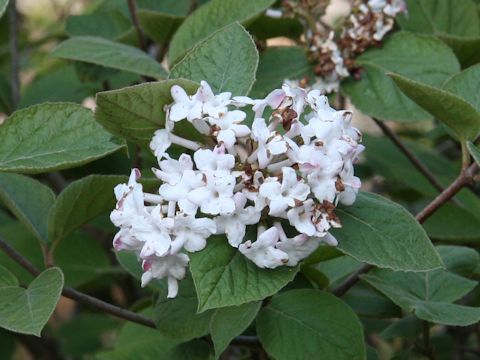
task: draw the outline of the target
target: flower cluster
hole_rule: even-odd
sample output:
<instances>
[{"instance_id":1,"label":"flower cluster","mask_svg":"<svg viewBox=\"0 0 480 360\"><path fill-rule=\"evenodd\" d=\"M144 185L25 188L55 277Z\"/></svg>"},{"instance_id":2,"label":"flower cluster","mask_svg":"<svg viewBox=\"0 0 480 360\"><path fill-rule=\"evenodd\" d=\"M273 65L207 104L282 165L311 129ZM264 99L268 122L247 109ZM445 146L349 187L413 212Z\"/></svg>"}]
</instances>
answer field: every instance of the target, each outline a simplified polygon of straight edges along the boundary
<instances>
[{"instance_id":1,"label":"flower cluster","mask_svg":"<svg viewBox=\"0 0 480 360\"><path fill-rule=\"evenodd\" d=\"M305 34L305 41L311 61L315 64L314 69L316 79L311 85L311 89L317 89L327 93L338 91L340 82L344 78L349 76L351 71L355 68L355 58L370 47L379 44L388 32L392 30L395 17L400 13L406 13L406 5L404 0L351 0L350 15L346 17L339 27L328 27L321 19L318 13L318 19L312 19L309 9L310 4L301 2L297 3L286 0L287 13L291 13L305 19L309 27ZM327 5L324 1L318 11L326 11Z\"/></svg>"},{"instance_id":2,"label":"flower cluster","mask_svg":"<svg viewBox=\"0 0 480 360\"><path fill-rule=\"evenodd\" d=\"M140 173L134 169L127 184L120 184L114 189L118 203L111 215L112 222L121 229L114 238L114 249L135 251L143 266L142 287L154 278L168 278L168 297L174 297L178 289L177 281L184 277L189 259L187 253L203 250L210 235L224 234L228 243L261 268L275 268L282 265L293 266L313 252L321 242L334 246L338 242L328 231L333 227L341 227L340 222L334 212L337 203L353 204L361 182L354 174L354 163L364 146L360 145L361 133L350 125L352 114L348 111L337 111L330 107L326 97L317 90L308 92L301 88L294 88L287 85L273 91L264 99L254 99L244 96L232 97L231 93L214 94L208 84L202 81L196 93L190 97L181 86L175 85L170 89L174 102L167 107L166 129L156 130L150 146L158 160L158 169L153 169L154 175L162 181L157 194L144 193L138 180ZM176 122L187 121L213 145L208 146L180 137L174 133ZM167 151L173 143L187 150L177 159L172 158ZM247 226L257 226L257 234L252 236L246 230ZM255 115L248 127L246 107Z\"/></svg>"}]
</instances>

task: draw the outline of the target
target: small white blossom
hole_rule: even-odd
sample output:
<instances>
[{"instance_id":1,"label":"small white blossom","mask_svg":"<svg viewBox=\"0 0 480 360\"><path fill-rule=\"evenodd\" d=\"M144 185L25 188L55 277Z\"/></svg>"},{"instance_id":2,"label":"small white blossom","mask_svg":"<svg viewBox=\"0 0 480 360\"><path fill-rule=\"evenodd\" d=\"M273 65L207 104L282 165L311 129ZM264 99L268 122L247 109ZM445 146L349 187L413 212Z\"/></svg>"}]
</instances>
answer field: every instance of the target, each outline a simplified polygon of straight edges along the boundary
<instances>
[{"instance_id":1,"label":"small white blossom","mask_svg":"<svg viewBox=\"0 0 480 360\"><path fill-rule=\"evenodd\" d=\"M252 128L252 133L253 137L258 143L257 156L260 168L263 169L269 164L272 159L274 155L284 154L287 150L287 145L285 141L280 134L270 132L267 127L264 118L256 118L253 123Z\"/></svg>"},{"instance_id":2,"label":"small white blossom","mask_svg":"<svg viewBox=\"0 0 480 360\"><path fill-rule=\"evenodd\" d=\"M278 230L274 227L272 227L260 234L255 242L249 240L239 246L239 251L261 268L274 268L288 263L288 256L284 251L280 250L275 247L279 240Z\"/></svg>"},{"instance_id":3,"label":"small white blossom","mask_svg":"<svg viewBox=\"0 0 480 360\"><path fill-rule=\"evenodd\" d=\"M198 93L193 96L189 96L182 87L175 85L171 87L171 94L174 102L169 111L169 120L176 122L181 120L186 119L190 122L195 119L201 118L202 114L202 103L199 99Z\"/></svg>"},{"instance_id":4,"label":"small white blossom","mask_svg":"<svg viewBox=\"0 0 480 360\"><path fill-rule=\"evenodd\" d=\"M175 298L178 292L178 280L182 280L185 276L186 272L186 266L188 265L189 259L187 255L182 253L169 255L163 257L159 257L152 259L144 260L142 266L144 270L144 274L142 275L141 282L142 287L144 287L153 279L162 279L166 277L168 282L168 298Z\"/></svg>"},{"instance_id":5,"label":"small white blossom","mask_svg":"<svg viewBox=\"0 0 480 360\"><path fill-rule=\"evenodd\" d=\"M171 253L176 253L183 247L190 252L194 252L202 250L206 245L208 237L216 232L216 226L215 221L207 218L196 218L192 216L176 216L174 220L173 234L175 238L172 243Z\"/></svg>"},{"instance_id":6,"label":"small white blossom","mask_svg":"<svg viewBox=\"0 0 480 360\"><path fill-rule=\"evenodd\" d=\"M263 183L260 188L260 195L270 200L269 201L269 215L278 216L284 213L287 208L295 206L296 201L301 202L305 201L310 191L310 187L302 180L298 180L295 170L290 167L284 167L282 170L282 182L280 183L276 181L266 182Z\"/></svg>"}]
</instances>

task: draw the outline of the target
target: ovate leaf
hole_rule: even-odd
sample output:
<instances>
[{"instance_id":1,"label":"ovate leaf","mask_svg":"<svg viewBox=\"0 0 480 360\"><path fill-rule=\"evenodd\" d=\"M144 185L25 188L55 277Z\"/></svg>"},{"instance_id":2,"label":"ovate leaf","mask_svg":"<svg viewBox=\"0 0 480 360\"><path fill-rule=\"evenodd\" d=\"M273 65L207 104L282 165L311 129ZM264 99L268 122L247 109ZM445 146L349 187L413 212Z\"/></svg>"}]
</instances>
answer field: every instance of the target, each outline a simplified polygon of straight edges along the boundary
<instances>
[{"instance_id":1,"label":"ovate leaf","mask_svg":"<svg viewBox=\"0 0 480 360\"><path fill-rule=\"evenodd\" d=\"M480 112L470 103L461 97L451 92L434 87L421 82L412 80L397 74L390 74L390 76L401 90L405 94L422 107L451 129L460 141L475 139L480 130Z\"/></svg>"},{"instance_id":2,"label":"ovate leaf","mask_svg":"<svg viewBox=\"0 0 480 360\"><path fill-rule=\"evenodd\" d=\"M480 48L480 36L472 37L462 37L453 35L441 34L436 35L449 46L454 52L462 66L462 68L466 68L480 62L480 51L477 50Z\"/></svg>"},{"instance_id":3,"label":"ovate leaf","mask_svg":"<svg viewBox=\"0 0 480 360\"><path fill-rule=\"evenodd\" d=\"M138 9L138 16L141 27L146 35L158 43L165 43L171 38L184 19L184 17L160 12L146 9Z\"/></svg>"},{"instance_id":4,"label":"ovate leaf","mask_svg":"<svg viewBox=\"0 0 480 360\"><path fill-rule=\"evenodd\" d=\"M234 23L219 30L205 40L199 43L179 62L173 67L170 76L172 78L186 78L198 82L202 80L207 80L214 92L230 91L235 95L246 95L250 90L254 81L258 63L258 53L252 38L239 23ZM232 48L231 44L236 44ZM224 50L229 48L229 52Z\"/></svg>"},{"instance_id":5,"label":"ovate leaf","mask_svg":"<svg viewBox=\"0 0 480 360\"><path fill-rule=\"evenodd\" d=\"M191 278L186 278L181 281L179 285L179 292L176 298L170 299L166 298L166 292L161 292L155 307L155 314L154 318L158 329L163 335L169 337L183 341L187 341L199 337L203 336L209 333L209 326L213 312L210 310L197 315L198 300Z\"/></svg>"},{"instance_id":6,"label":"ovate leaf","mask_svg":"<svg viewBox=\"0 0 480 360\"><path fill-rule=\"evenodd\" d=\"M149 328L132 322L127 322L120 330L114 346L112 350L101 352L95 355L94 359L99 360L123 360L132 359L141 360L164 359L162 356L177 345L179 341L162 335L158 330ZM153 312L150 308L141 312L141 314L148 317L152 316Z\"/></svg>"},{"instance_id":7,"label":"ovate leaf","mask_svg":"<svg viewBox=\"0 0 480 360\"><path fill-rule=\"evenodd\" d=\"M134 47L114 42L100 37L88 36L74 37L63 42L54 49L51 54L54 56L66 59L86 62L143 75L159 78L165 78L167 73L157 61L142 51Z\"/></svg>"},{"instance_id":8,"label":"ovate leaf","mask_svg":"<svg viewBox=\"0 0 480 360\"><path fill-rule=\"evenodd\" d=\"M26 176L16 174L0 173L0 198L15 216L26 225L33 234L43 242L48 242L47 226L48 222L48 214L55 201L55 196L51 189L36 180Z\"/></svg>"},{"instance_id":9,"label":"ovate leaf","mask_svg":"<svg viewBox=\"0 0 480 360\"><path fill-rule=\"evenodd\" d=\"M237 336L241 334L252 322L255 318L261 306L261 302L251 302L238 306L222 308L215 310L210 323L210 333L214 345L216 358L218 359L228 346L231 341Z\"/></svg>"},{"instance_id":10,"label":"ovate leaf","mask_svg":"<svg viewBox=\"0 0 480 360\"><path fill-rule=\"evenodd\" d=\"M5 12L9 2L9 0L0 0L0 17L3 16L3 15Z\"/></svg>"},{"instance_id":11,"label":"ovate leaf","mask_svg":"<svg viewBox=\"0 0 480 360\"><path fill-rule=\"evenodd\" d=\"M0 265L0 288L7 287L18 286L18 281L16 277L6 268L5 267Z\"/></svg>"},{"instance_id":12,"label":"ovate leaf","mask_svg":"<svg viewBox=\"0 0 480 360\"><path fill-rule=\"evenodd\" d=\"M2 288L0 292L0 327L4 328L11 331L38 336L53 312L58 301L63 287L63 275L59 268L50 268L41 273L26 289L14 286Z\"/></svg>"},{"instance_id":13,"label":"ovate leaf","mask_svg":"<svg viewBox=\"0 0 480 360\"><path fill-rule=\"evenodd\" d=\"M400 15L397 20L402 28L405 30L428 34L450 34L460 36L471 36L480 34L480 22L477 13L476 7L472 0L406 0L408 13L404 15Z\"/></svg>"},{"instance_id":14,"label":"ovate leaf","mask_svg":"<svg viewBox=\"0 0 480 360\"><path fill-rule=\"evenodd\" d=\"M320 291L304 289L300 290L294 290L275 295L267 306L261 310L257 320L257 330L261 341L267 352L276 359L281 360L314 359L320 356L325 359L366 359L366 352L363 337L363 328L355 313L344 303L333 295Z\"/></svg>"},{"instance_id":15,"label":"ovate leaf","mask_svg":"<svg viewBox=\"0 0 480 360\"><path fill-rule=\"evenodd\" d=\"M173 85L179 85L192 95L198 87L198 84L188 80L182 79L175 79L143 84L112 91L101 92L97 94L97 101L96 120L112 133L132 141L147 144L151 141L153 134L157 129L164 128L165 122L165 113L164 106L173 103L170 91ZM174 132L179 135L192 139L202 139L202 137L188 121L183 120L176 123Z\"/></svg>"},{"instance_id":16,"label":"ovate leaf","mask_svg":"<svg viewBox=\"0 0 480 360\"><path fill-rule=\"evenodd\" d=\"M191 254L191 260L190 267L198 296L198 310L202 312L208 309L229 306L234 306L263 299L277 292L293 279L299 267L281 267L274 269L263 269L258 267L235 248L231 247L225 237L216 236L209 238L207 247L201 251Z\"/></svg>"},{"instance_id":17,"label":"ovate leaf","mask_svg":"<svg viewBox=\"0 0 480 360\"><path fill-rule=\"evenodd\" d=\"M264 98L271 90L281 87L285 79L300 79L306 76L311 76L312 70L307 58L305 50L299 47L280 47L276 48L269 48L261 53L259 63L257 74L257 79L253 87L250 95L255 98Z\"/></svg>"},{"instance_id":18,"label":"ovate leaf","mask_svg":"<svg viewBox=\"0 0 480 360\"><path fill-rule=\"evenodd\" d=\"M433 117L409 99L401 92L392 80L386 74L390 72L395 72L407 78L416 80L426 84L440 87L443 82L461 69L452 51L441 41L431 36L425 36L409 33L399 32L388 38L381 49L372 49L359 56L356 60L355 65L362 68L361 73L361 81L350 78L342 84L342 89L351 99L356 108L368 115L383 120L406 121L411 122L429 119ZM415 56L410 55L415 52Z\"/></svg>"},{"instance_id":19,"label":"ovate leaf","mask_svg":"<svg viewBox=\"0 0 480 360\"><path fill-rule=\"evenodd\" d=\"M115 206L115 198L113 192L113 188L118 184L127 180L125 176L91 175L74 182L64 189L57 199L49 215L49 237L52 242L57 242L77 228L93 219L103 213L113 210Z\"/></svg>"},{"instance_id":20,"label":"ovate leaf","mask_svg":"<svg viewBox=\"0 0 480 360\"><path fill-rule=\"evenodd\" d=\"M384 294L395 303L404 309L412 312L421 319L447 325L456 325L463 326L476 322L480 316L480 309L468 308L455 305L451 303L459 299L473 289L477 283L452 273L442 270L438 270L425 273L419 273L395 272L390 270L380 269L376 269L365 275L362 275L362 279ZM471 312L471 317L469 320L464 317L466 312ZM459 318L455 319L455 315L458 311Z\"/></svg>"},{"instance_id":21,"label":"ovate leaf","mask_svg":"<svg viewBox=\"0 0 480 360\"><path fill-rule=\"evenodd\" d=\"M471 142L467 142L467 145L468 149L474 160L479 166L480 164L480 149Z\"/></svg>"},{"instance_id":22,"label":"ovate leaf","mask_svg":"<svg viewBox=\"0 0 480 360\"><path fill-rule=\"evenodd\" d=\"M371 193L361 192L353 206L338 208L336 212L342 222L342 227L331 231L338 241L338 249L360 261L380 267L408 271L426 271L444 266L422 227L407 210L397 204L378 195Z\"/></svg>"},{"instance_id":23,"label":"ovate leaf","mask_svg":"<svg viewBox=\"0 0 480 360\"><path fill-rule=\"evenodd\" d=\"M68 103L45 103L17 111L6 120L0 127L0 171L27 173L39 173L75 167L103 157L124 147L124 143L114 139L96 123L91 111L79 105Z\"/></svg>"},{"instance_id":24,"label":"ovate leaf","mask_svg":"<svg viewBox=\"0 0 480 360\"><path fill-rule=\"evenodd\" d=\"M256 16L273 4L275 0L259 0L253 1L235 0L231 0L227 2L223 0L213 0L198 8L193 14L189 16L176 32L171 42L168 57L171 64L177 62L191 48L217 30L227 25L237 21L243 24L247 24ZM227 49L231 50L235 47L233 44Z\"/></svg>"},{"instance_id":25,"label":"ovate leaf","mask_svg":"<svg viewBox=\"0 0 480 360\"><path fill-rule=\"evenodd\" d=\"M70 37L83 36L97 36L108 39L115 40L130 30L132 26L130 19L119 11L96 11L91 14L85 15L81 15L69 16L66 21L65 27L65 31Z\"/></svg>"}]
</instances>

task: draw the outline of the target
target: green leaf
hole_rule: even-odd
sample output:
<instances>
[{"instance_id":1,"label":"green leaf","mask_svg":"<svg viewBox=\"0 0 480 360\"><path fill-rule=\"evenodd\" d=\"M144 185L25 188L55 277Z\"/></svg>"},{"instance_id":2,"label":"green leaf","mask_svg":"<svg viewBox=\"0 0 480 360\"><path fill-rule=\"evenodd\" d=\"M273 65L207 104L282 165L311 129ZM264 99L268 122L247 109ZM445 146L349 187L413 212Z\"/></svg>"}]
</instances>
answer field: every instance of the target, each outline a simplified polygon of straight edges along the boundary
<instances>
[{"instance_id":1,"label":"green leaf","mask_svg":"<svg viewBox=\"0 0 480 360\"><path fill-rule=\"evenodd\" d=\"M443 33L461 36L470 36L480 34L480 24L475 5L471 0L406 0L407 4L408 14L404 15L400 15L397 19L402 29L420 33L431 34Z\"/></svg>"},{"instance_id":2,"label":"green leaf","mask_svg":"<svg viewBox=\"0 0 480 360\"><path fill-rule=\"evenodd\" d=\"M63 275L60 269L56 268L50 268L41 273L26 289L18 287L4 287L0 293L0 326L11 331L38 336L53 312L58 301L63 287Z\"/></svg>"},{"instance_id":3,"label":"green leaf","mask_svg":"<svg viewBox=\"0 0 480 360\"><path fill-rule=\"evenodd\" d=\"M44 269L44 262L42 250L39 242L24 225L16 221L14 221L9 224L0 227L0 237L3 239L18 252L39 269ZM2 251L0 251L0 263L16 276L21 284L27 284L34 279L33 275Z\"/></svg>"},{"instance_id":4,"label":"green leaf","mask_svg":"<svg viewBox=\"0 0 480 360\"><path fill-rule=\"evenodd\" d=\"M110 269L110 261L106 251L98 240L93 238L84 232L75 232L66 238L55 247L53 255L55 262L63 271L65 278L65 283L73 287L78 287L86 284L93 280Z\"/></svg>"},{"instance_id":5,"label":"green leaf","mask_svg":"<svg viewBox=\"0 0 480 360\"><path fill-rule=\"evenodd\" d=\"M462 66L462 68L466 68L480 62L480 53L478 50L480 47L480 36L474 37L463 37L451 35L443 34L437 34L437 36L449 46L453 50L455 54Z\"/></svg>"},{"instance_id":6,"label":"green leaf","mask_svg":"<svg viewBox=\"0 0 480 360\"><path fill-rule=\"evenodd\" d=\"M260 0L254 1L232 0L226 2L223 0L212 0L207 3L196 10L193 14L189 16L179 28L173 37L170 46L168 56L171 65L181 59L188 50L217 30L227 25L237 21L245 25L249 23L252 19L273 4L275 0ZM232 50L232 45L228 49Z\"/></svg>"},{"instance_id":7,"label":"green leaf","mask_svg":"<svg viewBox=\"0 0 480 360\"><path fill-rule=\"evenodd\" d=\"M145 9L138 9L138 15L139 23L145 34L156 42L162 44L168 42L171 38L184 19L184 17Z\"/></svg>"},{"instance_id":8,"label":"green leaf","mask_svg":"<svg viewBox=\"0 0 480 360\"><path fill-rule=\"evenodd\" d=\"M398 337L415 339L422 331L422 324L419 319L412 315L408 315L393 323L386 328L380 333L381 337L388 340Z\"/></svg>"},{"instance_id":9,"label":"green leaf","mask_svg":"<svg viewBox=\"0 0 480 360\"><path fill-rule=\"evenodd\" d=\"M9 1L10 0L0 0L0 18L4 14L7 8Z\"/></svg>"},{"instance_id":10,"label":"green leaf","mask_svg":"<svg viewBox=\"0 0 480 360\"><path fill-rule=\"evenodd\" d=\"M275 18L264 15L260 15L255 20L247 29L256 39L263 40L276 37L286 37L298 40L305 30L298 18Z\"/></svg>"},{"instance_id":11,"label":"green leaf","mask_svg":"<svg viewBox=\"0 0 480 360\"><path fill-rule=\"evenodd\" d=\"M441 245L436 247L438 252L442 258L447 270L454 273L468 278L472 276L480 262L480 256L478 252L474 249L462 246Z\"/></svg>"},{"instance_id":12,"label":"green leaf","mask_svg":"<svg viewBox=\"0 0 480 360\"><path fill-rule=\"evenodd\" d=\"M422 227L406 209L399 205L378 195L372 193L360 192L354 206L337 208L337 214L342 222L342 227L331 231L338 241L338 249L356 259L380 267L408 271L426 271L444 266Z\"/></svg>"},{"instance_id":13,"label":"green leaf","mask_svg":"<svg viewBox=\"0 0 480 360\"><path fill-rule=\"evenodd\" d=\"M157 129L164 128L165 122L165 113L164 106L173 102L170 92L172 85L178 85L182 87L190 94L194 93L199 85L186 79L176 79L142 84L122 89L97 93L97 99L96 120L112 133L138 143L148 144L153 136L153 134ZM181 136L195 140L204 139L188 121L184 120L175 124L175 133Z\"/></svg>"},{"instance_id":14,"label":"green leaf","mask_svg":"<svg viewBox=\"0 0 480 360\"><path fill-rule=\"evenodd\" d=\"M27 226L30 231L39 239L44 242L48 242L47 228L48 216L48 212L53 205L55 200L55 196L51 189L36 180L26 176L16 174L0 173L0 198L14 215Z\"/></svg>"},{"instance_id":15,"label":"green leaf","mask_svg":"<svg viewBox=\"0 0 480 360\"><path fill-rule=\"evenodd\" d=\"M273 357L278 360L316 359L320 356L325 359L366 359L366 352L363 337L363 331L361 323L353 311L343 302L331 294L314 290L301 289L289 291L281 294L275 295L267 306L261 310L257 320L257 331L265 350Z\"/></svg>"},{"instance_id":16,"label":"green leaf","mask_svg":"<svg viewBox=\"0 0 480 360\"><path fill-rule=\"evenodd\" d=\"M244 256L237 249L230 246L225 237L219 236L209 238L207 246L204 250L191 254L191 260L190 267L197 292L199 301L198 308L199 312L214 308L239 305L253 301L261 300L276 293L293 279L299 267L280 267L276 269L263 269L258 267Z\"/></svg>"},{"instance_id":17,"label":"green leaf","mask_svg":"<svg viewBox=\"0 0 480 360\"><path fill-rule=\"evenodd\" d=\"M81 36L68 39L57 46L51 53L54 56L66 59L86 62L143 75L159 78L165 78L167 73L157 61L140 50L134 47L114 42L100 37L88 36Z\"/></svg>"},{"instance_id":18,"label":"green leaf","mask_svg":"<svg viewBox=\"0 0 480 360\"><path fill-rule=\"evenodd\" d=\"M117 39L129 31L132 27L130 19L119 11L96 11L87 15L68 16L65 26L65 31L70 37L83 36L96 36L112 40Z\"/></svg>"},{"instance_id":19,"label":"green leaf","mask_svg":"<svg viewBox=\"0 0 480 360\"><path fill-rule=\"evenodd\" d=\"M371 49L357 58L355 64L362 69L360 81L350 78L343 82L341 90L350 97L355 107L367 115L383 120L389 120L409 122L431 119L433 117L418 106L404 95L386 74L390 72L394 72L409 78L434 86L440 86L448 78L459 71L460 67L454 54L443 42L431 36L426 36L403 32L399 32L388 38L381 49ZM410 55L415 52L415 56ZM432 62L432 58L437 60Z\"/></svg>"},{"instance_id":20,"label":"green leaf","mask_svg":"<svg viewBox=\"0 0 480 360\"><path fill-rule=\"evenodd\" d=\"M155 312L154 319L158 329L163 335L183 341L187 341L199 337L203 336L209 333L209 326L213 312L207 311L200 314L197 313L198 303L197 296L191 278L188 277L180 282L179 287L179 292L176 298L170 299L166 298L166 291L162 291L155 306Z\"/></svg>"},{"instance_id":21,"label":"green leaf","mask_svg":"<svg viewBox=\"0 0 480 360\"><path fill-rule=\"evenodd\" d=\"M254 81L258 63L258 53L252 38L239 23L233 23L219 30L203 41L199 43L187 53L183 59L172 68L170 78L186 78L198 82L205 80L210 84L214 92L221 92L228 91L233 93L233 95L246 95L250 90ZM231 44L236 44L232 48ZM224 50L229 48L229 52Z\"/></svg>"},{"instance_id":22,"label":"green leaf","mask_svg":"<svg viewBox=\"0 0 480 360\"><path fill-rule=\"evenodd\" d=\"M479 112L480 112L480 64L468 68L460 73L453 76L444 84L442 88L447 91L452 93L460 97L467 102Z\"/></svg>"},{"instance_id":23,"label":"green leaf","mask_svg":"<svg viewBox=\"0 0 480 360\"><path fill-rule=\"evenodd\" d=\"M392 186L401 184L413 189L420 194L425 196L429 199L438 196L438 190L434 188L426 178L420 173L397 147L388 139L384 137L369 136L366 133L363 138L363 143L368 150L365 154L367 158L366 162L373 171L385 177L385 185ZM443 186L446 187L456 179L460 170L458 164L453 163L433 150L415 142L405 141L405 145L428 167ZM480 214L480 201L477 196L467 189L463 189L455 197L462 203L463 207L473 214ZM414 200L418 200L417 196ZM432 217L436 217L435 213Z\"/></svg>"},{"instance_id":24,"label":"green leaf","mask_svg":"<svg viewBox=\"0 0 480 360\"><path fill-rule=\"evenodd\" d=\"M180 341L163 336L158 330L153 329L131 322L127 322L121 329L117 338L113 349L108 351L97 353L94 359L99 360L126 360L131 359L142 360L163 359L163 355L177 345ZM153 313L150 308L141 312L142 315L150 317Z\"/></svg>"},{"instance_id":25,"label":"green leaf","mask_svg":"<svg viewBox=\"0 0 480 360\"><path fill-rule=\"evenodd\" d=\"M19 285L17 278L6 268L1 265L0 266L0 288L6 287L17 286Z\"/></svg>"},{"instance_id":26,"label":"green leaf","mask_svg":"<svg viewBox=\"0 0 480 360\"><path fill-rule=\"evenodd\" d=\"M477 284L477 282L469 280L458 275L442 270L438 270L425 273L419 273L395 272L390 270L380 269L376 269L361 277L362 279L381 292L402 308L413 313L421 319L447 325L456 325L463 326L467 324L464 318L464 314L470 312L457 305L451 304L465 295L473 289ZM466 308L471 309L473 317L469 320L471 325L474 321L476 311L480 317L480 309ZM456 321L453 315L458 309L459 317Z\"/></svg>"},{"instance_id":27,"label":"green leaf","mask_svg":"<svg viewBox=\"0 0 480 360\"><path fill-rule=\"evenodd\" d=\"M475 139L480 130L480 112L470 103L454 93L416 81L407 78L397 74L389 74L392 79L403 92L414 101L432 114L436 118L450 128L461 141Z\"/></svg>"},{"instance_id":28,"label":"green leaf","mask_svg":"<svg viewBox=\"0 0 480 360\"><path fill-rule=\"evenodd\" d=\"M467 142L467 146L469 151L475 162L479 165L480 165L480 149L471 142Z\"/></svg>"},{"instance_id":29,"label":"green leaf","mask_svg":"<svg viewBox=\"0 0 480 360\"><path fill-rule=\"evenodd\" d=\"M74 182L64 189L58 197L49 215L48 231L50 241L57 242L82 225L88 222L103 213L113 210L115 206L116 201L114 196L113 189L119 183L126 182L127 178L125 176L107 175L91 175Z\"/></svg>"},{"instance_id":30,"label":"green leaf","mask_svg":"<svg viewBox=\"0 0 480 360\"><path fill-rule=\"evenodd\" d=\"M95 90L79 80L73 65L62 65L41 74L30 83L23 93L20 102L19 107L24 108L29 106L46 102L73 102L80 103L86 98L93 95Z\"/></svg>"},{"instance_id":31,"label":"green leaf","mask_svg":"<svg viewBox=\"0 0 480 360\"><path fill-rule=\"evenodd\" d=\"M143 270L135 253L130 251L120 251L114 253L118 262L122 267L124 269L131 275L138 280L140 280L143 273Z\"/></svg>"},{"instance_id":32,"label":"green leaf","mask_svg":"<svg viewBox=\"0 0 480 360\"><path fill-rule=\"evenodd\" d=\"M222 308L215 310L210 323L210 333L214 345L216 358L218 359L222 353L226 350L231 341L237 336L243 333L255 318L261 306L261 302L251 302L239 306Z\"/></svg>"},{"instance_id":33,"label":"green leaf","mask_svg":"<svg viewBox=\"0 0 480 360\"><path fill-rule=\"evenodd\" d=\"M68 103L45 103L17 111L6 120L0 127L0 171L27 173L39 173L70 168L82 165L110 154L124 147L124 143L114 139L96 123L91 111L79 105Z\"/></svg>"},{"instance_id":34,"label":"green leaf","mask_svg":"<svg viewBox=\"0 0 480 360\"><path fill-rule=\"evenodd\" d=\"M285 79L300 79L306 76L312 76L311 66L308 61L304 49L297 47L279 47L277 48L269 48L261 53L259 63L257 74L257 79L253 87L250 95L255 98L263 98L274 89L279 88L283 83Z\"/></svg>"},{"instance_id":35,"label":"green leaf","mask_svg":"<svg viewBox=\"0 0 480 360\"><path fill-rule=\"evenodd\" d=\"M480 308L477 308L454 304L434 302L423 302L418 304L415 310L416 316L424 320L451 326L468 326L477 323L480 319Z\"/></svg>"},{"instance_id":36,"label":"green leaf","mask_svg":"<svg viewBox=\"0 0 480 360\"><path fill-rule=\"evenodd\" d=\"M480 219L465 209L455 205L447 203L437 210L434 216L427 219L423 225L429 237L440 240L449 241L461 240L462 241L474 241L480 239Z\"/></svg>"}]
</instances>

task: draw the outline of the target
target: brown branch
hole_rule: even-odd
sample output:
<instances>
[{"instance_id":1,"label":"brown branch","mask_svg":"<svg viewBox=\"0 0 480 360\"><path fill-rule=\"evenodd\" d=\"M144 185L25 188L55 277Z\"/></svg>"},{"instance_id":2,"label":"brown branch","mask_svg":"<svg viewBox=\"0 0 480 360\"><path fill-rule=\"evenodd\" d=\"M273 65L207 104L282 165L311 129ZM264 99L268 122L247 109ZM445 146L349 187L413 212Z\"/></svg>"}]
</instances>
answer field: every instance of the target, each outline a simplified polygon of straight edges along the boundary
<instances>
[{"instance_id":1,"label":"brown branch","mask_svg":"<svg viewBox=\"0 0 480 360\"><path fill-rule=\"evenodd\" d=\"M64 287L62 291L62 295L90 307L123 319L146 326L152 328L156 328L154 321L148 318L138 314L111 304L68 287ZM11 258L33 275L37 276L41 273L38 269L4 240L0 237L0 248Z\"/></svg>"},{"instance_id":2,"label":"brown branch","mask_svg":"<svg viewBox=\"0 0 480 360\"><path fill-rule=\"evenodd\" d=\"M475 162L465 170L453 181L451 185L447 188L440 194L419 213L417 214L416 218L421 224L425 221L443 205L459 192L463 187L471 183L474 177L478 170L478 166Z\"/></svg>"},{"instance_id":3,"label":"brown branch","mask_svg":"<svg viewBox=\"0 0 480 360\"><path fill-rule=\"evenodd\" d=\"M143 51L147 52L148 48L147 47L147 43L142 29L139 23L138 17L136 0L128 0L128 5L131 17L132 22L137 32L139 43L140 46Z\"/></svg>"},{"instance_id":4,"label":"brown branch","mask_svg":"<svg viewBox=\"0 0 480 360\"><path fill-rule=\"evenodd\" d=\"M432 186L440 192L444 191L443 185L438 181L436 177L425 165L402 141L385 123L374 118L373 120L387 137L395 144L398 148L410 161L425 177L431 184Z\"/></svg>"},{"instance_id":5,"label":"brown branch","mask_svg":"<svg viewBox=\"0 0 480 360\"><path fill-rule=\"evenodd\" d=\"M9 45L10 53L11 75L12 103L14 111L17 107L20 100L20 79L19 75L20 67L20 59L18 45L18 15L16 9L16 0L11 0L8 7L9 23Z\"/></svg>"},{"instance_id":6,"label":"brown branch","mask_svg":"<svg viewBox=\"0 0 480 360\"><path fill-rule=\"evenodd\" d=\"M416 215L416 219L421 225L443 205L447 202L465 186L469 184L473 181L473 178L478 171L479 167L475 162L466 170L461 173L453 183L440 194L421 211ZM356 272L349 277L336 288L332 292L338 296L342 296L359 281L361 275L371 270L373 266L369 264L365 264Z\"/></svg>"}]
</instances>

